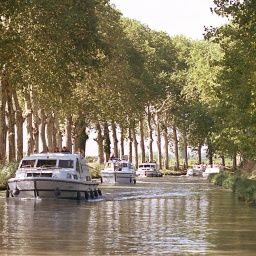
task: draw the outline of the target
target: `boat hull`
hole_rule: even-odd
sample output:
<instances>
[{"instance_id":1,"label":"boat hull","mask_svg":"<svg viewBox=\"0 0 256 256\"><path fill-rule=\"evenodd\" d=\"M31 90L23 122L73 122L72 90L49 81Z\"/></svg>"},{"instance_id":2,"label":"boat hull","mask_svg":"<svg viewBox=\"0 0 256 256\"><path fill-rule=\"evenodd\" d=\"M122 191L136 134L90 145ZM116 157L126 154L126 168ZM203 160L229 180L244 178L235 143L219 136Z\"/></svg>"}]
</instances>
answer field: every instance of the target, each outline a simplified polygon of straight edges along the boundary
<instances>
[{"instance_id":1,"label":"boat hull","mask_svg":"<svg viewBox=\"0 0 256 256\"><path fill-rule=\"evenodd\" d=\"M42 178L38 177L36 178L13 178L8 180L8 185L9 189L8 190L13 197L22 198L50 198L73 199L89 199L89 198L93 199L99 195L98 184L97 182L88 181L68 180L60 179Z\"/></svg>"},{"instance_id":2,"label":"boat hull","mask_svg":"<svg viewBox=\"0 0 256 256\"><path fill-rule=\"evenodd\" d=\"M127 184L136 183L136 182L135 178L134 173L115 172L114 172L102 172L101 175L101 182L104 183L122 183Z\"/></svg>"},{"instance_id":3,"label":"boat hull","mask_svg":"<svg viewBox=\"0 0 256 256\"><path fill-rule=\"evenodd\" d=\"M206 168L206 170L204 171L202 175L204 176L202 177L207 177L210 175L208 174L215 173L220 173L221 169L218 167L214 167L210 168Z\"/></svg>"},{"instance_id":4,"label":"boat hull","mask_svg":"<svg viewBox=\"0 0 256 256\"><path fill-rule=\"evenodd\" d=\"M161 177L163 176L162 173L155 171L138 171L140 172L136 172L136 175L139 177Z\"/></svg>"}]
</instances>

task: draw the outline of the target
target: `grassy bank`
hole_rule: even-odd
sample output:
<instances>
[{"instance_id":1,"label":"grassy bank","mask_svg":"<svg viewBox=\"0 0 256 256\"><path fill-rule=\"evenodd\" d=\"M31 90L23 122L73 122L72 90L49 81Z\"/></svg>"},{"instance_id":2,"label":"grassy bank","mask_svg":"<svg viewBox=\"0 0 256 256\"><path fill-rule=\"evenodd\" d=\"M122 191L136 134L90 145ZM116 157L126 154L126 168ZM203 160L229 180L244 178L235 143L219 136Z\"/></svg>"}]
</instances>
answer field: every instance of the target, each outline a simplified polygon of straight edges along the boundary
<instances>
[{"instance_id":1,"label":"grassy bank","mask_svg":"<svg viewBox=\"0 0 256 256\"><path fill-rule=\"evenodd\" d=\"M256 180L246 177L239 175L224 173L220 173L218 174L212 174L208 176L208 180L214 184L217 185L221 186L227 189L231 189L237 196L240 200L251 203L256 203Z\"/></svg>"}]
</instances>

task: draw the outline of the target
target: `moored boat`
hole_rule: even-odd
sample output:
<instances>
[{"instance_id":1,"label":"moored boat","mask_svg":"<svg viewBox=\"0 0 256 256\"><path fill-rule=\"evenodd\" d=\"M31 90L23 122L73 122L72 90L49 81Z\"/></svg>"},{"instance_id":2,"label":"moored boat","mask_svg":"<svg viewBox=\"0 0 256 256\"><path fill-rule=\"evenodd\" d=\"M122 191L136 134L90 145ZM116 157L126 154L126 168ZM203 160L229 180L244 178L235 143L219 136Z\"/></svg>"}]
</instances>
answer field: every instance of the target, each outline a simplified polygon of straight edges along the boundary
<instances>
[{"instance_id":1,"label":"moored boat","mask_svg":"<svg viewBox=\"0 0 256 256\"><path fill-rule=\"evenodd\" d=\"M221 165L207 165L205 169L202 174L204 178L205 177L208 177L209 174L214 173L221 173L219 172L223 170L223 166Z\"/></svg>"},{"instance_id":2,"label":"moored boat","mask_svg":"<svg viewBox=\"0 0 256 256\"><path fill-rule=\"evenodd\" d=\"M136 183L135 175L135 171L133 163L129 161L127 156L123 156L121 159L112 157L106 162L104 170L101 171L101 182L104 183Z\"/></svg>"},{"instance_id":3,"label":"moored boat","mask_svg":"<svg viewBox=\"0 0 256 256\"><path fill-rule=\"evenodd\" d=\"M155 162L146 162L148 163L143 163L139 164L138 169L136 172L136 175L139 177L161 177L163 176L159 169L159 165Z\"/></svg>"},{"instance_id":4,"label":"moored boat","mask_svg":"<svg viewBox=\"0 0 256 256\"><path fill-rule=\"evenodd\" d=\"M73 199L93 199L101 196L101 192L98 187L99 183L92 181L88 166L86 165L84 157L80 154L58 153L42 153L38 154L32 154L23 158L20 163L16 173L15 177L8 180L8 184L7 197L11 196L21 198L50 198Z\"/></svg>"},{"instance_id":5,"label":"moored boat","mask_svg":"<svg viewBox=\"0 0 256 256\"><path fill-rule=\"evenodd\" d=\"M193 168L189 168L187 171L187 174L185 175L190 176L202 176L205 169L205 165L203 164L195 164L191 167Z\"/></svg>"}]
</instances>

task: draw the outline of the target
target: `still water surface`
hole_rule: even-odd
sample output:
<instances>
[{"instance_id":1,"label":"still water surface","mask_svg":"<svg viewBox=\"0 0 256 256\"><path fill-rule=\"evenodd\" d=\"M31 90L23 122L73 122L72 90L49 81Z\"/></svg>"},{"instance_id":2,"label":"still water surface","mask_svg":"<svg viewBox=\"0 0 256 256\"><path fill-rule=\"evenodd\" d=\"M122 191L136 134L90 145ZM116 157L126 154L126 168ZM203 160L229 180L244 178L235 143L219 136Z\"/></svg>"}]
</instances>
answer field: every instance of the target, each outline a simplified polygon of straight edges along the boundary
<instances>
[{"instance_id":1,"label":"still water surface","mask_svg":"<svg viewBox=\"0 0 256 256\"><path fill-rule=\"evenodd\" d=\"M102 199L92 202L60 200L19 200L12 198L5 199L4 193L0 194L0 247L1 255L102 255L252 255L256 254L256 207L238 201L233 193L210 184L204 178L187 177L178 177L146 178L136 184L130 185L101 185L101 190L104 195Z\"/></svg>"}]
</instances>

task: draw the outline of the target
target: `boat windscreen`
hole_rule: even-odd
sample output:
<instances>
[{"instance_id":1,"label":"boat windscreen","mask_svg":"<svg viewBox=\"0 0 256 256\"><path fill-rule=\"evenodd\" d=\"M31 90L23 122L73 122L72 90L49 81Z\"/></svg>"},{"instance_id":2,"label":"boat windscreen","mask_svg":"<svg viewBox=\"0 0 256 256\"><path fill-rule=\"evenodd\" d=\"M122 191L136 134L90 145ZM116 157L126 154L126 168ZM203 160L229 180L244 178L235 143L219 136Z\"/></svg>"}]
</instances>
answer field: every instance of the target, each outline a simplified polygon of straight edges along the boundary
<instances>
[{"instance_id":1,"label":"boat windscreen","mask_svg":"<svg viewBox=\"0 0 256 256\"><path fill-rule=\"evenodd\" d=\"M57 160L55 159L38 159L36 167L43 167L41 166L48 167L55 167L57 162Z\"/></svg>"},{"instance_id":2,"label":"boat windscreen","mask_svg":"<svg viewBox=\"0 0 256 256\"><path fill-rule=\"evenodd\" d=\"M74 161L72 160L61 160L60 158L59 163L59 167L64 168L74 168Z\"/></svg>"},{"instance_id":3,"label":"boat windscreen","mask_svg":"<svg viewBox=\"0 0 256 256\"><path fill-rule=\"evenodd\" d=\"M21 168L30 167L34 167L35 163L35 159L31 159L33 160L22 160L20 167Z\"/></svg>"},{"instance_id":4,"label":"boat windscreen","mask_svg":"<svg viewBox=\"0 0 256 256\"><path fill-rule=\"evenodd\" d=\"M151 167L150 164L146 164L142 165L139 165L139 168L150 168Z\"/></svg>"},{"instance_id":5,"label":"boat windscreen","mask_svg":"<svg viewBox=\"0 0 256 256\"><path fill-rule=\"evenodd\" d=\"M128 167L128 164L126 163L121 163L121 167Z\"/></svg>"}]
</instances>

